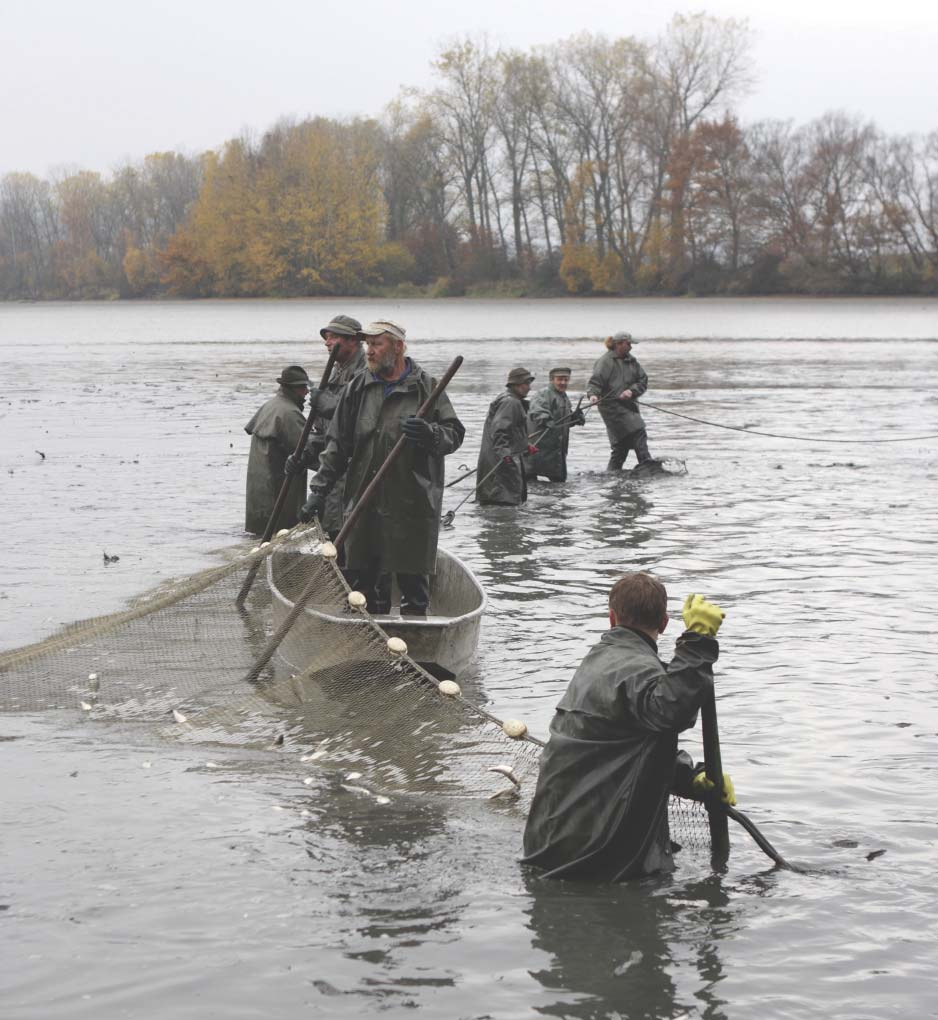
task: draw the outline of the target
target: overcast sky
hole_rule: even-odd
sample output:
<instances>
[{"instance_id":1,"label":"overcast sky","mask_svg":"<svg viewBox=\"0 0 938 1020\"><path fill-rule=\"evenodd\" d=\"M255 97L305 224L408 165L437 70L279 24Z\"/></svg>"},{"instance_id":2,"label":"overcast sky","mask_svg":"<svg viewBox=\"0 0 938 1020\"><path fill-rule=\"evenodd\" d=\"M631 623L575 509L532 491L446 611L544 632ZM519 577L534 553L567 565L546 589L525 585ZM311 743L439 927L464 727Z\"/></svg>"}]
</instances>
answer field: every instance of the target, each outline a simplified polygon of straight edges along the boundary
<instances>
[{"instance_id":1,"label":"overcast sky","mask_svg":"<svg viewBox=\"0 0 938 1020\"><path fill-rule=\"evenodd\" d=\"M153 0L0 0L0 174L17 169L44 176L58 168L85 168L107 172L126 160L137 161L150 151L174 150L193 153L216 147L248 128L261 133L283 115L376 115L403 85L426 86L432 81L429 62L442 44L459 36L487 34L492 43L525 49L585 31L651 40L662 31L673 13L704 9L714 16L748 18L755 35L753 54L758 77L754 92L737 109L745 122L773 116L803 123L833 108L864 116L891 133L938 131L938 4L933 0L759 0L653 5L641 0Z\"/></svg>"}]
</instances>

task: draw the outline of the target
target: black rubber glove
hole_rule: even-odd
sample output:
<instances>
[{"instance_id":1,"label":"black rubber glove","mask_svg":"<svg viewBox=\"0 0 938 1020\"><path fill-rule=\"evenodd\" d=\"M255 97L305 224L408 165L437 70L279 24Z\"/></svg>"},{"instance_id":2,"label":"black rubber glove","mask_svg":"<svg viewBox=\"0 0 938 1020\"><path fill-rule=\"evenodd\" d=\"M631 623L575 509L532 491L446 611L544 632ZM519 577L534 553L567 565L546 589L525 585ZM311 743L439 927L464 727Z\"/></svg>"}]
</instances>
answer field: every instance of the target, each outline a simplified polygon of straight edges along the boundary
<instances>
[{"instance_id":1,"label":"black rubber glove","mask_svg":"<svg viewBox=\"0 0 938 1020\"><path fill-rule=\"evenodd\" d=\"M584 412L579 409L573 413L570 420L571 427L580 426L584 426L586 422Z\"/></svg>"},{"instance_id":2,"label":"black rubber glove","mask_svg":"<svg viewBox=\"0 0 938 1020\"><path fill-rule=\"evenodd\" d=\"M291 453L286 459L284 467L284 474L288 477L292 477L306 469L305 454L301 453L299 457Z\"/></svg>"},{"instance_id":3,"label":"black rubber glove","mask_svg":"<svg viewBox=\"0 0 938 1020\"><path fill-rule=\"evenodd\" d=\"M299 515L301 522L308 523L315 518L321 518L323 511L325 502L325 498L321 492L313 491L310 494Z\"/></svg>"},{"instance_id":4,"label":"black rubber glove","mask_svg":"<svg viewBox=\"0 0 938 1020\"><path fill-rule=\"evenodd\" d=\"M435 438L431 425L425 420L412 415L403 421L402 430L405 438L426 450L430 450L434 446Z\"/></svg>"}]
</instances>

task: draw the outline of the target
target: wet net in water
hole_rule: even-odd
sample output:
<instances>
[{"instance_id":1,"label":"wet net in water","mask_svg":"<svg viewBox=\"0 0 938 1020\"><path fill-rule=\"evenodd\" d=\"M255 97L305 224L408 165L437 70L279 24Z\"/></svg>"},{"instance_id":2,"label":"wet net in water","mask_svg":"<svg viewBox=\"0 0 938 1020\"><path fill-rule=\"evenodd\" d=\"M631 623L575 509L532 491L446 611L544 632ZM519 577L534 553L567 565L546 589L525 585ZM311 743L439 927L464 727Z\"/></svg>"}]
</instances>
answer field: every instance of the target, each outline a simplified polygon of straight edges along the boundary
<instances>
[{"instance_id":1,"label":"wet net in water","mask_svg":"<svg viewBox=\"0 0 938 1020\"><path fill-rule=\"evenodd\" d=\"M88 721L159 739L265 750L273 745L297 752L296 762L337 769L355 769L360 787L369 793L491 798L526 804L534 789L541 743L528 734L510 738L502 721L460 694L443 694L437 680L409 655L394 653L385 630L364 610L350 606L348 586L317 529L299 526L261 549L235 548L226 564L165 585L134 602L123 612L79 622L34 645L0 654L0 712L75 711ZM672 838L688 849L709 851L706 811L697 803L671 798ZM252 678L252 670L290 604L310 584L314 595L265 668ZM243 607L235 601L249 570L261 568Z\"/></svg>"}]
</instances>

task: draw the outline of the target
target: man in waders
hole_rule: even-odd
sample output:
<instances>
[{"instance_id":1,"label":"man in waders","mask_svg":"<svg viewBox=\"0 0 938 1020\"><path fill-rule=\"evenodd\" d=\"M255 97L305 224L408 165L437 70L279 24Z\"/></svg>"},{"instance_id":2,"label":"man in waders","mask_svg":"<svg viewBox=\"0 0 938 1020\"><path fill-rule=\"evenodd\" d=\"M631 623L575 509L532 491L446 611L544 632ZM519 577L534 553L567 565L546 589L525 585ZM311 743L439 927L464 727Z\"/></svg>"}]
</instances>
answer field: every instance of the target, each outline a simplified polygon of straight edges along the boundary
<instances>
[{"instance_id":1,"label":"man in waders","mask_svg":"<svg viewBox=\"0 0 938 1020\"><path fill-rule=\"evenodd\" d=\"M329 355L336 347L336 357L330 380L324 388L314 388L310 394L310 414L314 415L313 427L301 460L297 463L291 454L286 463L286 473L291 474L301 470L317 470L319 463L319 457L326 444L326 434L342 391L355 375L366 367L366 362L360 321L350 316L338 315L319 331ZM343 516L343 480L339 479L328 496L322 516L322 528L334 539L341 527Z\"/></svg>"},{"instance_id":2,"label":"man in waders","mask_svg":"<svg viewBox=\"0 0 938 1020\"><path fill-rule=\"evenodd\" d=\"M539 451L525 460L526 475L533 480L542 475L552 482L564 482L568 476L566 460L569 446L569 431L571 427L585 425L585 416L579 408L574 413L567 391L572 371L566 367L555 367L549 371L549 385L537 392L531 401L527 421L528 432Z\"/></svg>"},{"instance_id":3,"label":"man in waders","mask_svg":"<svg viewBox=\"0 0 938 1020\"><path fill-rule=\"evenodd\" d=\"M684 632L676 641L674 659L666 666L657 656L657 639L668 623L667 593L660 581L646 573L631 573L616 581L609 594L609 629L585 657L556 708L525 830L523 862L545 870L547 877L616 881L674 869L667 810L670 793L701 800L713 786L685 751L678 751L678 733L694 726L698 710L712 683L712 666L719 653L715 636L725 613L699 595L688 595L683 608ZM735 805L731 781L724 777L724 800Z\"/></svg>"},{"instance_id":4,"label":"man in waders","mask_svg":"<svg viewBox=\"0 0 938 1020\"><path fill-rule=\"evenodd\" d=\"M629 332L618 332L604 341L608 352L595 362L587 390L591 404L597 404L606 428L611 448L607 470L621 470L630 450L635 450L639 465L653 460L649 452L645 424L638 407L638 398L647 391L648 382L647 375L637 360L630 354L634 340Z\"/></svg>"},{"instance_id":5,"label":"man in waders","mask_svg":"<svg viewBox=\"0 0 938 1020\"><path fill-rule=\"evenodd\" d=\"M402 434L408 441L367 509L345 541L346 573L350 584L366 596L369 612L381 615L391 611L391 575L395 574L401 591L401 615L426 615L429 603L429 576L435 572L444 476L444 457L458 449L466 433L445 392L441 394L425 419L414 416L437 382L406 354L405 329L390 320L380 320L365 327L367 368L355 376L341 393L301 518L307 521L322 514L328 494L345 473L345 514L352 509Z\"/></svg>"},{"instance_id":6,"label":"man in waders","mask_svg":"<svg viewBox=\"0 0 938 1020\"><path fill-rule=\"evenodd\" d=\"M283 483L286 462L300 440L306 420L302 410L309 388L309 377L301 366L287 366L277 380L279 391L261 406L245 427L245 431L252 437L247 472L245 530L257 536L264 533ZM293 478L278 523L280 527L291 528L298 522L305 495L307 473L302 469Z\"/></svg>"},{"instance_id":7,"label":"man in waders","mask_svg":"<svg viewBox=\"0 0 938 1020\"><path fill-rule=\"evenodd\" d=\"M526 501L527 491L523 459L525 454L534 455L539 450L528 442L526 416L528 408L527 395L534 377L525 367L515 367L508 373L505 390L491 403L484 426L477 466L477 502L482 505L520 505Z\"/></svg>"}]
</instances>

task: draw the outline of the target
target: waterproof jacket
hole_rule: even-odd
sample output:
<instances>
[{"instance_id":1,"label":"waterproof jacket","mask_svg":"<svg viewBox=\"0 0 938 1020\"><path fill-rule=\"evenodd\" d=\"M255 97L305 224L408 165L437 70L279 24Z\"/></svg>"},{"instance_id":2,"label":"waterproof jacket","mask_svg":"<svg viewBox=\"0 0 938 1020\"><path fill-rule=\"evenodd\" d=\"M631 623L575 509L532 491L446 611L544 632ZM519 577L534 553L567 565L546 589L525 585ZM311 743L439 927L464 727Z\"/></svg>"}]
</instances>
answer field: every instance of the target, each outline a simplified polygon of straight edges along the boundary
<instances>
[{"instance_id":1,"label":"waterproof jacket","mask_svg":"<svg viewBox=\"0 0 938 1020\"><path fill-rule=\"evenodd\" d=\"M330 380L326 387L319 391L315 406L316 415L308 449L315 449L317 456L324 446L326 434L343 390L356 374L366 368L367 362L364 348L360 345L356 354L344 365L334 367ZM322 517L322 526L327 533L334 535L341 529L344 512L344 479L339 479L328 495Z\"/></svg>"},{"instance_id":2,"label":"waterproof jacket","mask_svg":"<svg viewBox=\"0 0 938 1020\"><path fill-rule=\"evenodd\" d=\"M526 501L527 491L523 461L528 445L526 414L529 403L520 397L510 386L490 404L484 427L477 467L477 500L481 504L520 505ZM506 455L512 455L512 463L503 463Z\"/></svg>"},{"instance_id":3,"label":"waterproof jacket","mask_svg":"<svg viewBox=\"0 0 938 1020\"><path fill-rule=\"evenodd\" d=\"M639 410L637 398L646 392L648 385L647 375L637 360L630 354L623 358L617 358L610 350L596 361L587 388L588 395L606 398L600 401L598 408L607 430L611 445L633 433L646 427ZM633 399L619 401L618 394L629 388L633 394Z\"/></svg>"},{"instance_id":4,"label":"waterproof jacket","mask_svg":"<svg viewBox=\"0 0 938 1020\"><path fill-rule=\"evenodd\" d=\"M530 402L526 429L531 438L531 443L537 447L539 452L525 460L528 477L546 476L550 481L565 481L567 476L566 459L569 446L570 417L573 411L569 397L550 385L536 393ZM562 420L564 425L558 425Z\"/></svg>"},{"instance_id":5,"label":"waterproof jacket","mask_svg":"<svg viewBox=\"0 0 938 1020\"><path fill-rule=\"evenodd\" d=\"M524 862L546 869L548 876L615 881L673 868L667 814L669 793L689 796L694 770L690 756L677 750L678 733L693 726L704 695L712 686L712 665L719 653L717 640L687 630L677 639L673 661L667 667L658 657L655 644L649 637L629 628L614 627L586 655L556 709L547 746L542 753L539 776L524 835Z\"/></svg>"},{"instance_id":6,"label":"waterproof jacket","mask_svg":"<svg viewBox=\"0 0 938 1020\"><path fill-rule=\"evenodd\" d=\"M293 453L301 437L306 420L300 405L280 387L279 392L261 406L245 427L245 431L252 436L247 471L245 529L249 532L260 535L264 533L284 480L284 467L287 456ZM277 528L291 528L299 521L299 512L305 500L306 484L306 472L302 471L293 477L288 493L277 524Z\"/></svg>"},{"instance_id":7,"label":"waterproof jacket","mask_svg":"<svg viewBox=\"0 0 938 1020\"><path fill-rule=\"evenodd\" d=\"M458 449L466 433L445 392L427 416L433 430L434 446L429 452L408 441L369 506L345 542L346 566L353 570L364 569L378 562L382 571L398 573L434 574L444 479L444 456ZM352 509L402 434L402 421L416 413L435 387L437 381L408 357L409 372L396 382L389 385L366 369L355 376L341 394L327 436L327 445L321 456L319 470L311 482L310 491L327 495L344 474L345 515Z\"/></svg>"}]
</instances>

